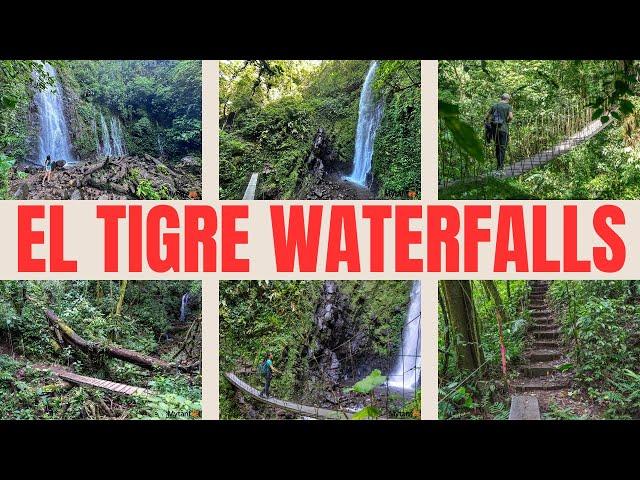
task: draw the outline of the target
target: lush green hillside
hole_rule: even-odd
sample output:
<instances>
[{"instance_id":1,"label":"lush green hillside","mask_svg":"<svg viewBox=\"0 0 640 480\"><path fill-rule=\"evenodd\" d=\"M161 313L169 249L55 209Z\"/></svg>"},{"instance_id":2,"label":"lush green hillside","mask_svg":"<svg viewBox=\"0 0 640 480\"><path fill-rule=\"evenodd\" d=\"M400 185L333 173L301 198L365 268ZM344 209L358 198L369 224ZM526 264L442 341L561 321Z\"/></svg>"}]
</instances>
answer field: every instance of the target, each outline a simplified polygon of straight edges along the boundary
<instances>
[{"instance_id":1,"label":"lush green hillside","mask_svg":"<svg viewBox=\"0 0 640 480\"><path fill-rule=\"evenodd\" d=\"M401 330L406 318L411 282L401 281L342 281L338 282L304 281L224 281L220 285L220 372L239 372L251 384L258 385L257 364L270 351L274 356L274 363L283 373L274 378L272 390L274 396L313 405L323 405L328 391L340 396L342 387L350 386L377 368L387 373L396 355L401 337ZM232 387L221 377L221 418L247 418L247 404L239 401ZM273 412L265 410L257 414L260 418L273 416Z\"/></svg>"},{"instance_id":2,"label":"lush green hillside","mask_svg":"<svg viewBox=\"0 0 640 480\"><path fill-rule=\"evenodd\" d=\"M330 167L341 173L350 173L353 159L360 91L369 66L369 61L274 61L255 60L222 62L220 84L220 176L221 199L241 198L251 172L263 172L258 198L296 198L310 173L307 160L319 128L326 130L339 157ZM373 172L378 198L407 199L410 191L420 192L420 61L382 61L376 74L374 86L376 97L384 101L383 120L375 140Z\"/></svg>"},{"instance_id":3,"label":"lush green hillside","mask_svg":"<svg viewBox=\"0 0 640 480\"><path fill-rule=\"evenodd\" d=\"M505 162L521 160L555 145L565 138L564 125L575 123L575 118L586 112L584 120L613 118L614 122L590 140L568 153L555 158L542 168L537 168L514 179L495 179L450 187L441 192L441 198L458 198L517 199L528 198L551 199L595 199L638 198L639 120L637 109L639 105L638 62L607 60L589 61L577 60L563 61L545 60L473 61L452 60L439 62L439 91L440 113L439 144L439 180L469 177L497 168L492 143L483 143L483 120L489 109L505 92L510 95L514 114Z\"/></svg>"},{"instance_id":4,"label":"lush green hillside","mask_svg":"<svg viewBox=\"0 0 640 480\"><path fill-rule=\"evenodd\" d=\"M50 326L45 313L50 310L75 333L90 342L132 350L142 355L180 365L200 361L201 282L159 281L133 281L125 282L103 281L0 281L0 419L15 418L159 418L174 414L190 416L191 411L200 411L201 385L199 370L179 372L177 367L170 369L147 369L112 357L106 352L99 354L84 352L72 343L64 341ZM64 369L78 374L150 389L154 393L146 397L121 397L94 388L74 387L61 381L53 374L41 370L50 367ZM180 322L181 300L188 291L191 297L184 321Z\"/></svg>"}]
</instances>

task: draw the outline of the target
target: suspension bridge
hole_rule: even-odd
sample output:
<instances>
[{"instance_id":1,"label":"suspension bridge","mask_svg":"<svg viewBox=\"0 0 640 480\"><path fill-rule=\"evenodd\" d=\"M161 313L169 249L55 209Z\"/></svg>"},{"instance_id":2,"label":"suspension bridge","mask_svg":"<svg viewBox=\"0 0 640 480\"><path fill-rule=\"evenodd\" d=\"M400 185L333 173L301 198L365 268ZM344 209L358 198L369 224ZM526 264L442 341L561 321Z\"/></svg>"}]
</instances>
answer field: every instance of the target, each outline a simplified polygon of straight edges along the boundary
<instances>
[{"instance_id":1,"label":"suspension bridge","mask_svg":"<svg viewBox=\"0 0 640 480\"><path fill-rule=\"evenodd\" d=\"M509 128L509 140L506 150L505 166L501 171L495 168L495 142L485 142L484 162L471 158L450 141L439 141L439 191L475 183L479 184L492 178L501 179L517 177L536 168L543 166L552 160L569 152L579 145L589 140L613 122L611 116L604 124L600 119L592 120L593 109L585 103L578 106L571 106L555 112L544 112L539 115L511 122ZM483 120L478 118L463 118L469 125L483 125Z\"/></svg>"},{"instance_id":2,"label":"suspension bridge","mask_svg":"<svg viewBox=\"0 0 640 480\"><path fill-rule=\"evenodd\" d=\"M421 366L420 335L420 323L421 315L419 310L416 315L407 320L401 330L401 340L395 359L395 366L390 362L394 360L390 355L387 359L386 374L386 382L375 389L382 397L378 399L376 407L382 407L384 414L380 418L392 418L389 401L396 402L400 401L405 402L415 399L416 389L420 388ZM320 419L351 419L356 412L343 409L338 410L301 404L294 401L287 401L270 396L266 397L262 396L260 391L239 377L236 373L230 371L222 373L231 385L242 393L270 408L279 409L295 414L301 417ZM334 369L333 364L344 364L350 366L352 377L356 377L356 371L354 367L356 356L366 352L361 348L354 348L353 343L355 336L335 346L331 350L334 354L339 351L347 351L342 357L333 357L329 370ZM333 382L332 372L326 371L322 364L321 359L314 355L308 358L317 368L317 372L323 380ZM242 368L238 365L236 369L237 373L252 374L254 369L248 365ZM388 352L396 350L390 342L387 346ZM339 404L340 400L336 398L335 405ZM413 331L412 336L408 333Z\"/></svg>"},{"instance_id":3,"label":"suspension bridge","mask_svg":"<svg viewBox=\"0 0 640 480\"><path fill-rule=\"evenodd\" d=\"M291 412L303 417L308 417L318 419L332 419L336 420L343 419L351 419L354 413L341 410L333 410L317 407L303 405L288 401L282 400L272 397L267 397L261 396L258 390L242 380L233 373L228 372L223 375L233 386L254 399L271 407L278 408Z\"/></svg>"}]
</instances>

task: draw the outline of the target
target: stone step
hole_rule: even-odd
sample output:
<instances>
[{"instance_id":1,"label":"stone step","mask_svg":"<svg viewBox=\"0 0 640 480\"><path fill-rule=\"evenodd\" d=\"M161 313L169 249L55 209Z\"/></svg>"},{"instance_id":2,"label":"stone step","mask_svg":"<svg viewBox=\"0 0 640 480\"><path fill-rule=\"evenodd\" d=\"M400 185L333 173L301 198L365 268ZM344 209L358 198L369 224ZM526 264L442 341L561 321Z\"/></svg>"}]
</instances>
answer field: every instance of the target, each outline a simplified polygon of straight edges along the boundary
<instances>
[{"instance_id":1,"label":"stone step","mask_svg":"<svg viewBox=\"0 0 640 480\"><path fill-rule=\"evenodd\" d=\"M532 334L536 337L537 340L542 340L555 339L560 337L560 330L552 330L546 331L536 330L532 330Z\"/></svg>"},{"instance_id":2,"label":"stone step","mask_svg":"<svg viewBox=\"0 0 640 480\"><path fill-rule=\"evenodd\" d=\"M541 325L545 326L550 325L555 325L557 326L558 324L554 318L533 318L532 321L531 325Z\"/></svg>"},{"instance_id":3,"label":"stone step","mask_svg":"<svg viewBox=\"0 0 640 480\"><path fill-rule=\"evenodd\" d=\"M550 311L547 306L546 303L542 303L540 304L530 304L529 306L529 310L533 312L546 311Z\"/></svg>"},{"instance_id":4,"label":"stone step","mask_svg":"<svg viewBox=\"0 0 640 480\"><path fill-rule=\"evenodd\" d=\"M533 316L551 316L552 312L547 308L535 308L531 310L532 317Z\"/></svg>"},{"instance_id":5,"label":"stone step","mask_svg":"<svg viewBox=\"0 0 640 480\"><path fill-rule=\"evenodd\" d=\"M568 388L570 384L568 380L551 380L531 379L521 383L512 385L517 392L545 391L560 390L566 388Z\"/></svg>"},{"instance_id":6,"label":"stone step","mask_svg":"<svg viewBox=\"0 0 640 480\"><path fill-rule=\"evenodd\" d=\"M528 377L542 377L551 375L557 372L557 366L550 363L541 362L536 364L525 365L522 370L524 374Z\"/></svg>"},{"instance_id":7,"label":"stone step","mask_svg":"<svg viewBox=\"0 0 640 480\"><path fill-rule=\"evenodd\" d=\"M535 323L531 324L531 327L532 331L549 331L558 329L558 325L554 323L548 322L544 322L546 323Z\"/></svg>"},{"instance_id":8,"label":"stone step","mask_svg":"<svg viewBox=\"0 0 640 480\"><path fill-rule=\"evenodd\" d=\"M537 397L526 395L519 395L511 397L511 403L510 407L509 420L539 420L541 419L539 403Z\"/></svg>"},{"instance_id":9,"label":"stone step","mask_svg":"<svg viewBox=\"0 0 640 480\"><path fill-rule=\"evenodd\" d=\"M562 348L562 344L557 340L538 340L533 343L533 348L537 350L544 349L558 349Z\"/></svg>"},{"instance_id":10,"label":"stone step","mask_svg":"<svg viewBox=\"0 0 640 480\"><path fill-rule=\"evenodd\" d=\"M525 354L525 356L529 362L543 362L556 360L561 358L562 354L560 351L552 349L543 349L532 350Z\"/></svg>"}]
</instances>

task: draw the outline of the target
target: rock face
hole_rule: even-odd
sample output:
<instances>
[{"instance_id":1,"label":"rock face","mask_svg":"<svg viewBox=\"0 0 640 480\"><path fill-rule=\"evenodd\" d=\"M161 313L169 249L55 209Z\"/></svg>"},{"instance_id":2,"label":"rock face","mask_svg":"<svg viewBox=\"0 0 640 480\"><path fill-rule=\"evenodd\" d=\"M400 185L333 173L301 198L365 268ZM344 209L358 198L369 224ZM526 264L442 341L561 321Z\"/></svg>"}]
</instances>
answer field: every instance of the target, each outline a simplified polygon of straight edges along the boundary
<instances>
[{"instance_id":1,"label":"rock face","mask_svg":"<svg viewBox=\"0 0 640 480\"><path fill-rule=\"evenodd\" d=\"M201 170L199 160L194 157L185 157L178 164L170 166L151 156L140 157L134 156L108 157L92 162L76 164L65 168L64 161L55 161L51 181L42 186L44 170L40 167L29 166L12 172L9 179L11 189L16 199L75 200L85 199L92 200L157 199L188 199L201 197Z\"/></svg>"},{"instance_id":2,"label":"rock face","mask_svg":"<svg viewBox=\"0 0 640 480\"><path fill-rule=\"evenodd\" d=\"M339 160L338 152L334 149L331 141L328 135L324 129L320 128L316 134L311 150L307 158L307 165L312 176L320 181L326 172L334 170Z\"/></svg>"},{"instance_id":3,"label":"rock face","mask_svg":"<svg viewBox=\"0 0 640 480\"><path fill-rule=\"evenodd\" d=\"M315 369L315 373L320 381L327 381L335 385L346 379L357 377L363 348L367 341L366 333L359 329L352 314L349 299L339 291L336 281L326 281L323 286L323 290L314 317L316 329L312 344L307 353L312 371Z\"/></svg>"},{"instance_id":4,"label":"rock face","mask_svg":"<svg viewBox=\"0 0 640 480\"><path fill-rule=\"evenodd\" d=\"M343 179L343 175L341 171L346 167L328 134L324 129L320 128L316 134L311 150L306 161L309 173L298 190L298 198L313 200L324 200L333 199L337 200L348 199L375 199L375 194L370 190L359 186Z\"/></svg>"}]
</instances>

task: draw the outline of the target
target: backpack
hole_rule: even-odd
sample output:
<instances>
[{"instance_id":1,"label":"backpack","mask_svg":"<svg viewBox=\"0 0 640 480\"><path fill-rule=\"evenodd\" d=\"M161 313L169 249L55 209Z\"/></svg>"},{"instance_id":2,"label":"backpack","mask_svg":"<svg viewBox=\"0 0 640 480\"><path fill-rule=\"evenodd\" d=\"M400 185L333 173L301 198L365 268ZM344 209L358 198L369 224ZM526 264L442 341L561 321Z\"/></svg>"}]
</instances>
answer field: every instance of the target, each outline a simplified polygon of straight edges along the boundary
<instances>
[{"instance_id":1,"label":"backpack","mask_svg":"<svg viewBox=\"0 0 640 480\"><path fill-rule=\"evenodd\" d=\"M268 373L268 369L267 365L266 360L264 360L259 364L258 369L259 373L264 377L266 377Z\"/></svg>"},{"instance_id":2,"label":"backpack","mask_svg":"<svg viewBox=\"0 0 640 480\"><path fill-rule=\"evenodd\" d=\"M500 109L499 109L497 104L493 106L492 110L492 114L491 123L497 125L502 125L505 121L502 114Z\"/></svg>"}]
</instances>

